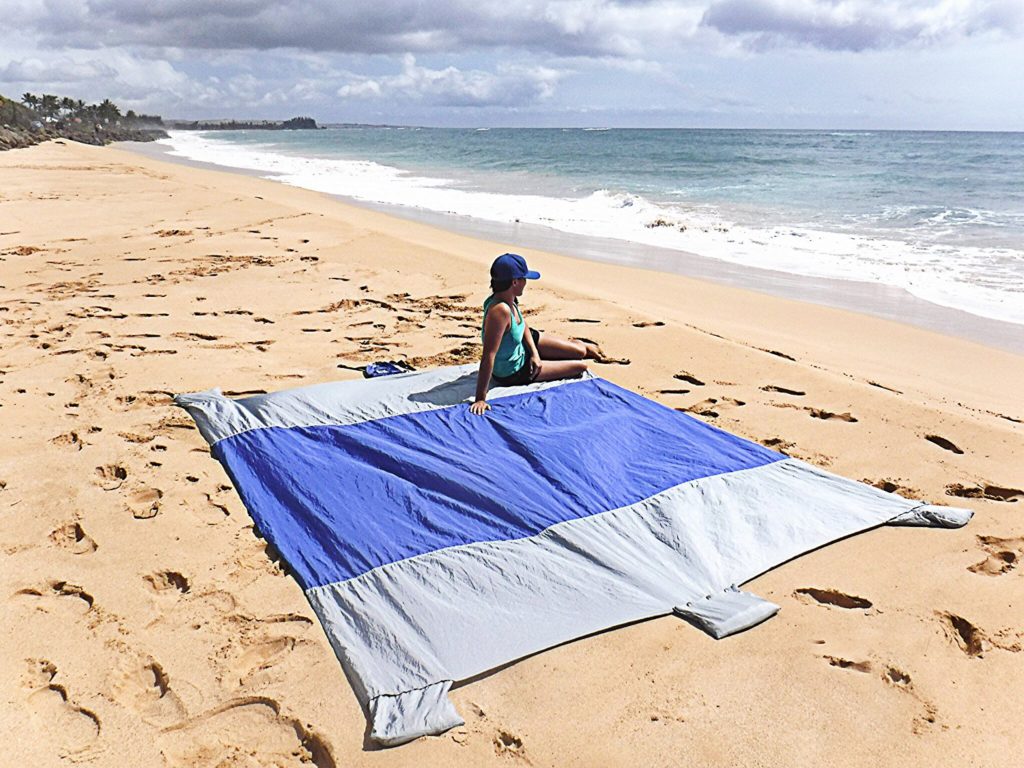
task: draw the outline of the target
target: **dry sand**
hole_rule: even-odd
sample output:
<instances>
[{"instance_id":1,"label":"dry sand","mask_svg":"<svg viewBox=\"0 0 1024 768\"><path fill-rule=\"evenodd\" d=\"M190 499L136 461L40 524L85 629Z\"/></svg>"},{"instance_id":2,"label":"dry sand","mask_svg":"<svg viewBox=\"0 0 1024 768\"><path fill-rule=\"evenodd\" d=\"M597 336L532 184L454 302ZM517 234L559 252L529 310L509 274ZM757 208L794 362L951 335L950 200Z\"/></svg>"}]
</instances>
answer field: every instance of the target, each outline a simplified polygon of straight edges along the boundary
<instances>
[{"instance_id":1,"label":"dry sand","mask_svg":"<svg viewBox=\"0 0 1024 768\"><path fill-rule=\"evenodd\" d=\"M982 346L863 316L671 276L524 252L545 277L523 297L530 323L549 332L592 338L631 364L596 366L597 373L673 407L841 474L915 497L972 507L976 519L961 531L881 528L809 554L752 582L748 589L783 605L780 615L755 630L717 643L674 617L653 620L570 643L470 681L452 693L467 726L392 750L370 749L360 708L297 583L269 556L223 472L186 415L169 405L171 393L221 386L230 393L259 392L360 375L341 366L402 357L421 367L475 361L487 264L511 244L487 243L374 213L275 183L159 162L114 149L54 143L0 154L0 563L0 698L0 765L178 766L723 765L735 766L1008 765L1024 748L1023 568L1024 546L1024 359Z\"/></svg>"}]
</instances>

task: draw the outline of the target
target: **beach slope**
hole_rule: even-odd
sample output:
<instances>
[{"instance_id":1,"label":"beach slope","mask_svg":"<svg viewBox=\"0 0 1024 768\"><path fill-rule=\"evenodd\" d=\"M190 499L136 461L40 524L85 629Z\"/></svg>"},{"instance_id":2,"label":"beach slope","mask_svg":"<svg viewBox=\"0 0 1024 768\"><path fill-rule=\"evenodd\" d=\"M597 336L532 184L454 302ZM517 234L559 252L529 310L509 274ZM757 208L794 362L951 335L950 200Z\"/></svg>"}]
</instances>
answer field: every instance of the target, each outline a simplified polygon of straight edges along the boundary
<instances>
[{"instance_id":1,"label":"beach slope","mask_svg":"<svg viewBox=\"0 0 1024 768\"><path fill-rule=\"evenodd\" d=\"M671 616L600 634L530 657L460 686L451 694L467 725L393 750L373 750L355 697L298 585L262 539L188 416L170 405L172 394L219 386L235 396L360 376L355 368L373 360L405 359L418 368L476 361L487 265L514 244L489 243L380 214L269 181L169 164L112 148L53 143L0 153L0 420L0 546L2 765L289 766L675 765L681 762L734 766L1001 765L1024 746L1022 688L1024 509L1024 357L886 321L680 277L524 251L544 277L523 296L528 321L544 331L596 340L619 363L593 366L594 373L696 417L839 474L912 497L972 508L976 518L960 531L882 528L821 549L758 578L748 589L783 606L779 616L751 631L718 643Z\"/></svg>"}]
</instances>

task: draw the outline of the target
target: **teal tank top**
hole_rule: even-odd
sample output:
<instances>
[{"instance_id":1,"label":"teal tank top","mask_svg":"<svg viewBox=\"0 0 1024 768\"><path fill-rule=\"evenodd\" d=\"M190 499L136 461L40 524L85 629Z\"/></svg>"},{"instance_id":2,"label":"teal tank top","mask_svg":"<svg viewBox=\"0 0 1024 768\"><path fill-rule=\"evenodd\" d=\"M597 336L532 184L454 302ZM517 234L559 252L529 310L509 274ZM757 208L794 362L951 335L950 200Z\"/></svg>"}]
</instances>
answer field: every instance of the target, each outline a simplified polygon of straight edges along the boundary
<instances>
[{"instance_id":1,"label":"teal tank top","mask_svg":"<svg viewBox=\"0 0 1024 768\"><path fill-rule=\"evenodd\" d=\"M518 306L510 305L512 316L510 326L503 335L495 357L493 376L507 377L517 372L525 364L526 354L522 341L525 328L525 322ZM484 317L485 322L487 313L496 298L492 295L483 303ZM482 320L481 335L482 340L484 333L484 323Z\"/></svg>"}]
</instances>

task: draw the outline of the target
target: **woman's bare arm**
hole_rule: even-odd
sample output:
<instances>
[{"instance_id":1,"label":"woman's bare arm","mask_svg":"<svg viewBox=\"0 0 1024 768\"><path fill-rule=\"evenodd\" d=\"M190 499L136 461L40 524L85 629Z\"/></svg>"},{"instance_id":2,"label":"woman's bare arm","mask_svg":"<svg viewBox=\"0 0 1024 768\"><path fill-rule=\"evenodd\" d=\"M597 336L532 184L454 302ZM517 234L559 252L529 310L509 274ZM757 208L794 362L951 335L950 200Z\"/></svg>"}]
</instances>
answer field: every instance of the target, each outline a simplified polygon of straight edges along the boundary
<instances>
[{"instance_id":1,"label":"woman's bare arm","mask_svg":"<svg viewBox=\"0 0 1024 768\"><path fill-rule=\"evenodd\" d=\"M531 362L531 375L541 367L541 357L529 328L524 317L524 327L523 342L528 348L530 354L529 358Z\"/></svg>"},{"instance_id":2,"label":"woman's bare arm","mask_svg":"<svg viewBox=\"0 0 1024 768\"><path fill-rule=\"evenodd\" d=\"M486 397L491 377L493 373L494 360L503 335L509 324L511 315L507 305L499 304L490 308L485 318L483 349L479 371L475 397L475 401L470 408L471 412L479 415L490 408L486 403Z\"/></svg>"}]
</instances>

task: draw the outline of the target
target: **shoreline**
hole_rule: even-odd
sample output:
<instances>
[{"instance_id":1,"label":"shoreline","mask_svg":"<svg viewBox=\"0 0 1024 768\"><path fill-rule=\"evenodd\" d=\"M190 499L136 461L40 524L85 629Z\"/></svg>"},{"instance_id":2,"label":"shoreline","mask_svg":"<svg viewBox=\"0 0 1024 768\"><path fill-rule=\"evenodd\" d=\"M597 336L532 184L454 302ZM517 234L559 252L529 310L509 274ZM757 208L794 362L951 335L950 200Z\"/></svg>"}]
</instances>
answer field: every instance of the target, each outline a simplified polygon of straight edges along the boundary
<instances>
[{"instance_id":1,"label":"shoreline","mask_svg":"<svg viewBox=\"0 0 1024 768\"><path fill-rule=\"evenodd\" d=\"M782 606L777 617L743 634L716 642L674 616L639 622L552 648L454 685L451 696L466 725L392 750L373 750L366 741L366 717L299 584L258 534L230 479L171 395L218 387L234 398L360 376L348 366L401 358L421 369L476 361L487 266L504 245L420 224L270 181L149 158L123 149L52 143L0 154L4 185L0 219L0 326L5 334L0 393L6 450L0 450L0 589L10 618L0 628L0 694L10 705L0 724L0 738L21 765L118 767L125 764L183 766L243 765L472 768L662 764L666 755L685 754L697 764L924 768L951 762L996 766L1022 747L1022 736L1005 723L1024 722L1022 647L1024 643L1024 538L1021 533L1024 357L891 321L711 282L523 249L543 275L522 300L529 324L552 334L591 337L624 364L592 365L593 373L663 405L839 475L915 499L971 509L976 516L964 529L936 531L883 527L830 544L756 577L748 590ZM566 723L565 702L583 702Z\"/></svg>"},{"instance_id":2,"label":"shoreline","mask_svg":"<svg viewBox=\"0 0 1024 768\"><path fill-rule=\"evenodd\" d=\"M566 233L538 225L504 223L419 210L409 207L371 203L328 193L320 193L349 205L444 229L461 235L515 244L519 247L561 254L575 259L688 277L898 322L902 324L972 341L1024 356L1024 325L985 317L918 298L904 289L872 282L812 277L781 271L742 265L689 252L606 238ZM123 148L147 157L193 167L221 171L274 181L274 174L243 168L197 161L174 155L166 145L125 142Z\"/></svg>"}]
</instances>

